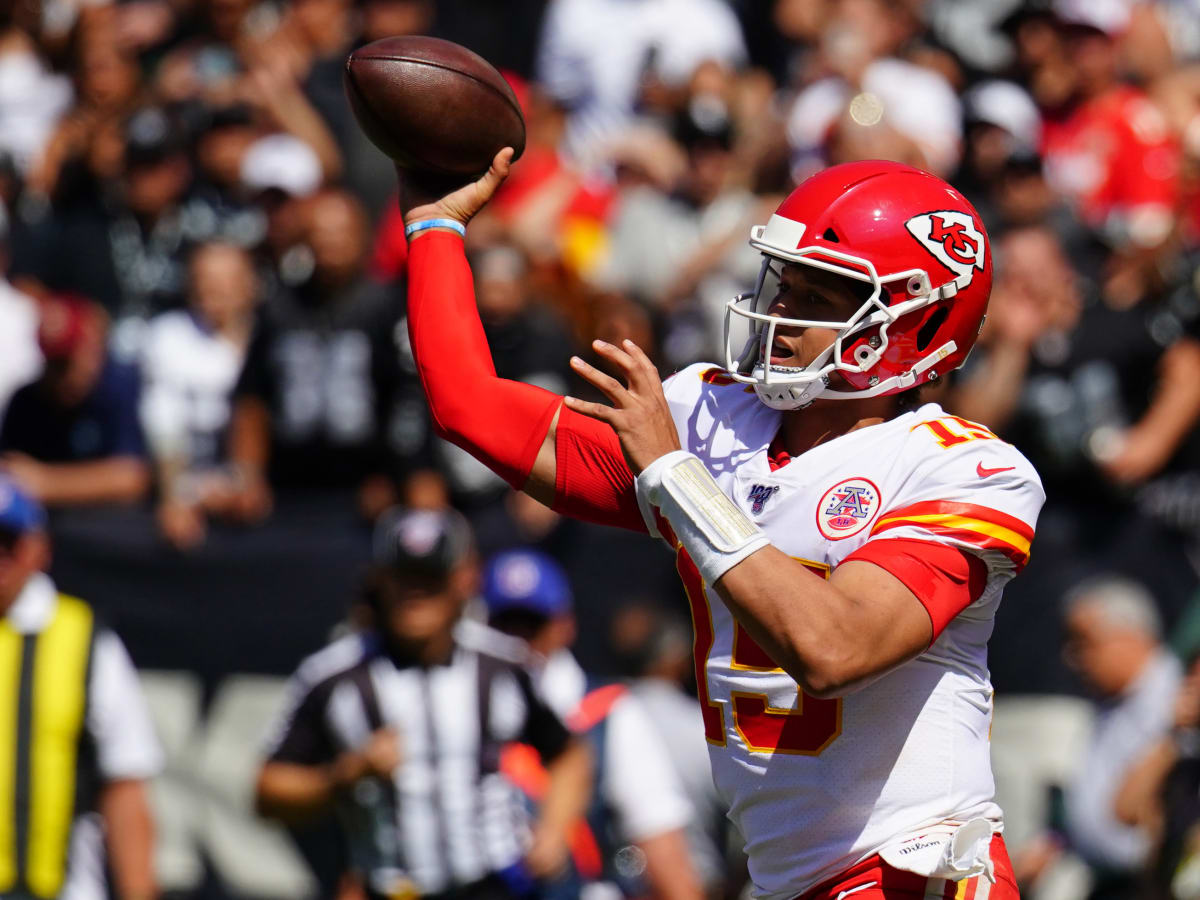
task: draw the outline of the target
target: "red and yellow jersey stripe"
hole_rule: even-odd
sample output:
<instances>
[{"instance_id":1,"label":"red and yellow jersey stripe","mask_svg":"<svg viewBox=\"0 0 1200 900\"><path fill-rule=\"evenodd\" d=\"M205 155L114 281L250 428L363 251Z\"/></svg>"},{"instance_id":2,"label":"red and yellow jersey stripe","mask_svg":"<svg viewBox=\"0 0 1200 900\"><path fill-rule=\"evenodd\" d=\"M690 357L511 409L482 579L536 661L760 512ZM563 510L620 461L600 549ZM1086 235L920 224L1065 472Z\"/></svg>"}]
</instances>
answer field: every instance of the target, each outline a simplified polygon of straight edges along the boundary
<instances>
[{"instance_id":1,"label":"red and yellow jersey stripe","mask_svg":"<svg viewBox=\"0 0 1200 900\"><path fill-rule=\"evenodd\" d=\"M981 549L998 551L1005 554L1014 564L1018 572L1027 564L1034 533L1032 527L1020 519L988 507L952 501L925 501L882 514L870 533L872 537L888 530L907 527L917 528L938 536L948 537Z\"/></svg>"}]
</instances>

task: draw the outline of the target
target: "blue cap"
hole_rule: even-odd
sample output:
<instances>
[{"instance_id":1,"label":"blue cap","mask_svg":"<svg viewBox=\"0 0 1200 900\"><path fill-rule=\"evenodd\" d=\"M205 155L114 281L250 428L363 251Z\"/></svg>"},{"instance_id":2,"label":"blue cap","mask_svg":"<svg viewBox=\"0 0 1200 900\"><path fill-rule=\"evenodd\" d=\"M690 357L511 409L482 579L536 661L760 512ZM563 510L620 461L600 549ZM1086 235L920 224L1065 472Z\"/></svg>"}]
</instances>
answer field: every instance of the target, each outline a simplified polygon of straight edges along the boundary
<instances>
[{"instance_id":1,"label":"blue cap","mask_svg":"<svg viewBox=\"0 0 1200 900\"><path fill-rule=\"evenodd\" d=\"M45 524L45 513L41 505L22 489L9 477L0 475L0 530L12 534L22 534L42 530Z\"/></svg>"},{"instance_id":2,"label":"blue cap","mask_svg":"<svg viewBox=\"0 0 1200 900\"><path fill-rule=\"evenodd\" d=\"M489 614L515 610L529 611L553 618L570 612L572 608L572 595L565 572L552 558L540 552L524 550L517 550L498 554L489 561L483 577L483 595Z\"/></svg>"}]
</instances>

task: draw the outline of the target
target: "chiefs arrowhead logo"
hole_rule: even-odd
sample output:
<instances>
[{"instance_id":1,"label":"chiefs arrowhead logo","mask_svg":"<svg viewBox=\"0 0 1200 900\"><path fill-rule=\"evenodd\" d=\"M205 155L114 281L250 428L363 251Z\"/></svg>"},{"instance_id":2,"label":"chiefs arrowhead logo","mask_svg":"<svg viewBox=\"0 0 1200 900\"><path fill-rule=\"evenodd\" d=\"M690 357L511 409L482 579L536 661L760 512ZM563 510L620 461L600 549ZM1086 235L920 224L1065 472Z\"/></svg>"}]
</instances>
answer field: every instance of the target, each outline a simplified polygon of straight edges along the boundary
<instances>
[{"instance_id":1,"label":"chiefs arrowhead logo","mask_svg":"<svg viewBox=\"0 0 1200 900\"><path fill-rule=\"evenodd\" d=\"M970 284L976 269L984 270L986 247L984 237L969 214L959 211L936 211L915 216L905 223L908 230L936 259L956 274L956 282L960 290Z\"/></svg>"}]
</instances>

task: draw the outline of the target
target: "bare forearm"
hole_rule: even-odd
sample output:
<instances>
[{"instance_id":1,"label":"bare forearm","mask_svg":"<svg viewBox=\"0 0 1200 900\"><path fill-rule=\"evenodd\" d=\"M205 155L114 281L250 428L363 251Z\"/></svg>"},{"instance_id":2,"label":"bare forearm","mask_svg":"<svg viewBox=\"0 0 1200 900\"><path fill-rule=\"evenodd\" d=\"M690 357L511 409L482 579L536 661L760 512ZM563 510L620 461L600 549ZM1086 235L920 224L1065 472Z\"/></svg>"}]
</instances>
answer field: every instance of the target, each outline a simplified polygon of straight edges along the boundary
<instances>
[{"instance_id":1,"label":"bare forearm","mask_svg":"<svg viewBox=\"0 0 1200 900\"><path fill-rule=\"evenodd\" d=\"M154 829L144 784L141 780L127 780L110 783L102 791L98 805L105 824L110 863L119 900L148 900L158 895L153 866Z\"/></svg>"},{"instance_id":2,"label":"bare forearm","mask_svg":"<svg viewBox=\"0 0 1200 900\"><path fill-rule=\"evenodd\" d=\"M1191 340L1177 342L1163 357L1159 383L1151 404L1142 418L1134 427L1154 435L1162 450L1162 459L1165 464L1200 417L1200 344Z\"/></svg>"},{"instance_id":3,"label":"bare forearm","mask_svg":"<svg viewBox=\"0 0 1200 900\"><path fill-rule=\"evenodd\" d=\"M278 762L266 763L260 773L256 791L256 807L260 815L290 823L299 823L313 819L331 807L338 791L352 783L365 773L365 767L355 754L345 753L330 765L312 766Z\"/></svg>"},{"instance_id":4,"label":"bare forearm","mask_svg":"<svg viewBox=\"0 0 1200 900\"><path fill-rule=\"evenodd\" d=\"M260 473L266 468L270 447L269 413L264 403L256 397L241 397L235 403L230 425L229 446L229 455L232 462L247 469Z\"/></svg>"},{"instance_id":5,"label":"bare forearm","mask_svg":"<svg viewBox=\"0 0 1200 900\"><path fill-rule=\"evenodd\" d=\"M335 180L341 175L343 164L341 153L334 137L321 117L301 90L293 87L283 92L269 106L280 126L309 145L318 157L326 180Z\"/></svg>"},{"instance_id":6,"label":"bare forearm","mask_svg":"<svg viewBox=\"0 0 1200 900\"><path fill-rule=\"evenodd\" d=\"M677 829L637 842L637 846L643 851L646 861L646 878L652 896L661 900L701 900L705 894L692 864L684 831Z\"/></svg>"},{"instance_id":7,"label":"bare forearm","mask_svg":"<svg viewBox=\"0 0 1200 900\"><path fill-rule=\"evenodd\" d=\"M715 588L736 619L762 649L807 692L817 697L842 695L921 652L933 638L931 621L902 584L870 563L853 561L839 567L836 582L823 579L771 545L746 558L718 580Z\"/></svg>"},{"instance_id":8,"label":"bare forearm","mask_svg":"<svg viewBox=\"0 0 1200 900\"><path fill-rule=\"evenodd\" d=\"M48 506L110 503L132 503L144 498L150 483L150 471L145 461L132 457L119 457L89 462L45 464L45 482L40 492L40 500Z\"/></svg>"},{"instance_id":9,"label":"bare forearm","mask_svg":"<svg viewBox=\"0 0 1200 900\"><path fill-rule=\"evenodd\" d=\"M1114 814L1124 824L1139 826L1151 826L1157 821L1162 789L1168 774L1180 757L1174 741L1165 738L1154 746L1128 770L1124 781L1119 787L1114 800Z\"/></svg>"},{"instance_id":10,"label":"bare forearm","mask_svg":"<svg viewBox=\"0 0 1200 900\"><path fill-rule=\"evenodd\" d=\"M592 756L588 747L582 740L574 739L568 748L548 765L549 785L543 800L539 820L539 827L556 829L563 833L573 823L585 814L591 798L592 770Z\"/></svg>"}]
</instances>

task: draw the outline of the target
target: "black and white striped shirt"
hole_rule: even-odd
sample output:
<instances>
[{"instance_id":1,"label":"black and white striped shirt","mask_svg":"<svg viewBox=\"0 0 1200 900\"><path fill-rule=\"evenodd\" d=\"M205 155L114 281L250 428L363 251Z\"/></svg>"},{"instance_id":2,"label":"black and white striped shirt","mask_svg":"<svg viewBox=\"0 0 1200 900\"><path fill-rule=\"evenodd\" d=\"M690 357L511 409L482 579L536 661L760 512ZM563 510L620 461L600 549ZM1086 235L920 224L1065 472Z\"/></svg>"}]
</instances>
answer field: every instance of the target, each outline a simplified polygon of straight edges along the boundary
<instances>
[{"instance_id":1,"label":"black and white striped shirt","mask_svg":"<svg viewBox=\"0 0 1200 900\"><path fill-rule=\"evenodd\" d=\"M361 748L375 729L389 726L399 735L402 760L389 783L361 782L341 804L353 864L373 882L382 870L401 869L424 895L471 883L516 864L522 856L529 828L523 799L498 771L501 747L514 739L534 746L546 762L561 754L570 739L566 728L536 692L525 668L523 644L475 623L462 622L456 631L454 652L449 664L426 668L394 663L373 634L357 634L341 639L305 660L292 678L285 713L268 750L270 760L306 765L328 764L342 752Z\"/></svg>"}]
</instances>

